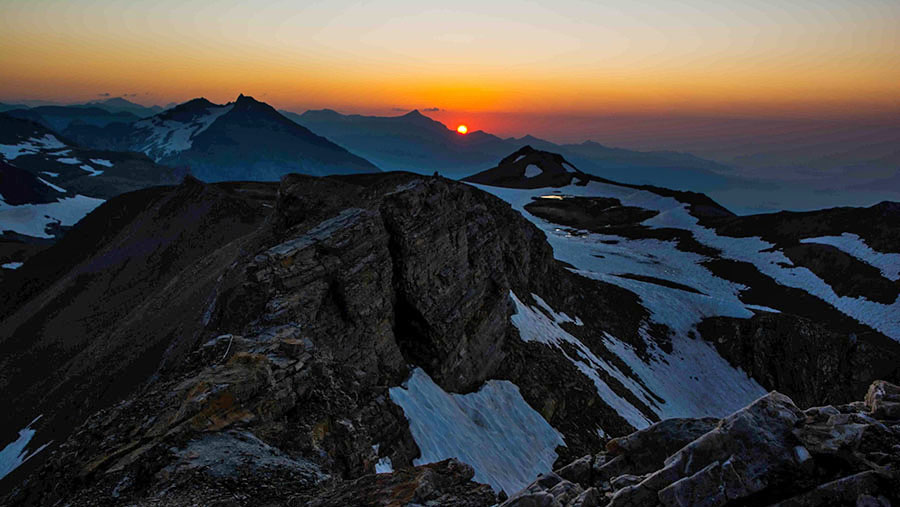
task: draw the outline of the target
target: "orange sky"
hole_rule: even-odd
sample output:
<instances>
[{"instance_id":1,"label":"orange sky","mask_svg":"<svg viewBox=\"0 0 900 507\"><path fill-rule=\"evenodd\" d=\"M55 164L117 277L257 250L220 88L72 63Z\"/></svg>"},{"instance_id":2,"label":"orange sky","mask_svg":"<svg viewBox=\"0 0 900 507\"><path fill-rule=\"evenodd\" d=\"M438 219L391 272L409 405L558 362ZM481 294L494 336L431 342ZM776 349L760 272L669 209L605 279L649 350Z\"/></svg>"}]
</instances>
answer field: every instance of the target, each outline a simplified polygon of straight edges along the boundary
<instances>
[{"instance_id":1,"label":"orange sky","mask_svg":"<svg viewBox=\"0 0 900 507\"><path fill-rule=\"evenodd\" d=\"M595 2L560 0L553 3L460 0L452 4L405 1L362 2L338 0L316 3L283 0L264 2L161 0L152 3L117 0L0 0L0 100L87 101L107 93L147 104L177 102L198 96L225 103L241 92L289 110L329 107L345 112L386 114L395 109L441 108L440 119L498 124L510 114L597 115L620 114L815 115L881 115L900 113L900 3L895 0L798 0L789 4L771 1L700 1Z\"/></svg>"}]
</instances>

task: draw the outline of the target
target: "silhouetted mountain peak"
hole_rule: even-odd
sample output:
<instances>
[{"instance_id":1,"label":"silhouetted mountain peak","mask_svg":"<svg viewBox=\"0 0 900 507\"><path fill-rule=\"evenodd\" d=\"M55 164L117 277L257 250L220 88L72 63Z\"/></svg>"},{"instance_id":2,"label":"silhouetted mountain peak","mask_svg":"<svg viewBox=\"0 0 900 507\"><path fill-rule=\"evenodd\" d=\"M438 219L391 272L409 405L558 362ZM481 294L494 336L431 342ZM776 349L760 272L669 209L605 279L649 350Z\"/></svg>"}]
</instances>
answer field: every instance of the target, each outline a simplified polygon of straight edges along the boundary
<instances>
[{"instance_id":1,"label":"silhouetted mountain peak","mask_svg":"<svg viewBox=\"0 0 900 507\"><path fill-rule=\"evenodd\" d=\"M259 104L263 104L262 102L258 101L251 96L244 95L240 93L234 103L236 105Z\"/></svg>"},{"instance_id":2,"label":"silhouetted mountain peak","mask_svg":"<svg viewBox=\"0 0 900 507\"><path fill-rule=\"evenodd\" d=\"M264 102L259 101L250 96L241 94L235 101L229 114L233 115L243 113L268 117L282 119L282 115L270 105Z\"/></svg>"},{"instance_id":3,"label":"silhouetted mountain peak","mask_svg":"<svg viewBox=\"0 0 900 507\"><path fill-rule=\"evenodd\" d=\"M203 112L204 114L210 107L216 107L216 104L214 104L205 98L201 97L185 102L163 112L158 115L165 118L174 117L172 116L192 115Z\"/></svg>"},{"instance_id":4,"label":"silhouetted mountain peak","mask_svg":"<svg viewBox=\"0 0 900 507\"><path fill-rule=\"evenodd\" d=\"M576 178L582 181L587 181L588 177L569 162L560 154L536 149L529 145L525 145L511 154L503 158L497 166L464 179L464 181L495 186L503 186L515 188L537 188L547 186L558 187L568 185Z\"/></svg>"}]
</instances>

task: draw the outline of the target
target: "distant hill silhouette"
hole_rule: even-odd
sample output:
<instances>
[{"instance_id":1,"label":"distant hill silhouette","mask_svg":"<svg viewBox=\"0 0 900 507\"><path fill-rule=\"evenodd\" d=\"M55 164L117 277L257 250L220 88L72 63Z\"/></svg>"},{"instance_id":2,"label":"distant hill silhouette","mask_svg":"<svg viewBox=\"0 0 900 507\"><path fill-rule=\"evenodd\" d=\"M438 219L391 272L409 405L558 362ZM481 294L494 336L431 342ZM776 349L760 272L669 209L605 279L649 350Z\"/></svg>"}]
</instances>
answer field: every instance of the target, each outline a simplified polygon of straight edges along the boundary
<instances>
[{"instance_id":1,"label":"distant hill silhouette","mask_svg":"<svg viewBox=\"0 0 900 507\"><path fill-rule=\"evenodd\" d=\"M461 135L416 110L401 116L389 117L354 115L344 115L329 109L307 111L301 114L282 111L285 116L327 137L372 161L384 170L404 170L428 174L436 171L449 177L462 178L492 166L501 158L525 145L562 154L585 172L630 183L664 185L674 188L705 191L730 185L729 167L688 154L673 152L644 152L608 147L595 142L561 145L531 136L504 139L480 130Z\"/></svg>"}]
</instances>

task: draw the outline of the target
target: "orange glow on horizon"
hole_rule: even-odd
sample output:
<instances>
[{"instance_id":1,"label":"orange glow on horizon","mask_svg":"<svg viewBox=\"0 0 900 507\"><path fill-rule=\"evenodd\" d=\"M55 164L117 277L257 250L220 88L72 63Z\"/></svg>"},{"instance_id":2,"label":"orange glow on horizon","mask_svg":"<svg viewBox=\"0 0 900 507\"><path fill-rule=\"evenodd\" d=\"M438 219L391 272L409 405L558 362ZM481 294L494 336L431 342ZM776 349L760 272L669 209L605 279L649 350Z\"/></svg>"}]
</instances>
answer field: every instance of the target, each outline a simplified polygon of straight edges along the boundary
<instances>
[{"instance_id":1,"label":"orange glow on horizon","mask_svg":"<svg viewBox=\"0 0 900 507\"><path fill-rule=\"evenodd\" d=\"M431 112L451 128L467 120L487 132L500 131L501 119L513 127L513 115L597 116L630 114L866 116L900 113L900 66L898 62L900 3L877 0L800 0L778 9L766 9L752 2L706 2L699 0L616 3L563 0L556 2L456 2L454 7L435 9L430 3L402 0L385 4L344 0L322 3L267 1L265 10L237 0L158 1L134 3L111 0L0 2L0 102L39 100L78 103L119 95L145 105L176 103L202 96L218 104L233 100L240 92L291 111L327 108L349 113L381 114L417 108Z\"/></svg>"},{"instance_id":2,"label":"orange glow on horizon","mask_svg":"<svg viewBox=\"0 0 900 507\"><path fill-rule=\"evenodd\" d=\"M456 130L457 130L458 133L463 135L467 134L468 131L468 127L465 125L459 125Z\"/></svg>"}]
</instances>

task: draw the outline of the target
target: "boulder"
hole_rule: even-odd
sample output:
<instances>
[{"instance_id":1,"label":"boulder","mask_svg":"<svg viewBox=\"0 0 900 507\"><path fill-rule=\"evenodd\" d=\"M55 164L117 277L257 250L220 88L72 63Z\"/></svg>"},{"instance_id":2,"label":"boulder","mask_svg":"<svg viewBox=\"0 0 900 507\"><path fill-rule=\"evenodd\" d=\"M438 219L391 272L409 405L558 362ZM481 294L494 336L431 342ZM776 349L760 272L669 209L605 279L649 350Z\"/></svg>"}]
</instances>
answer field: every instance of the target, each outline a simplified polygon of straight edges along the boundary
<instances>
[{"instance_id":1,"label":"boulder","mask_svg":"<svg viewBox=\"0 0 900 507\"><path fill-rule=\"evenodd\" d=\"M865 404L870 410L873 417L880 419L900 420L900 387L889 383L885 381L880 380L872 383L865 397Z\"/></svg>"}]
</instances>

